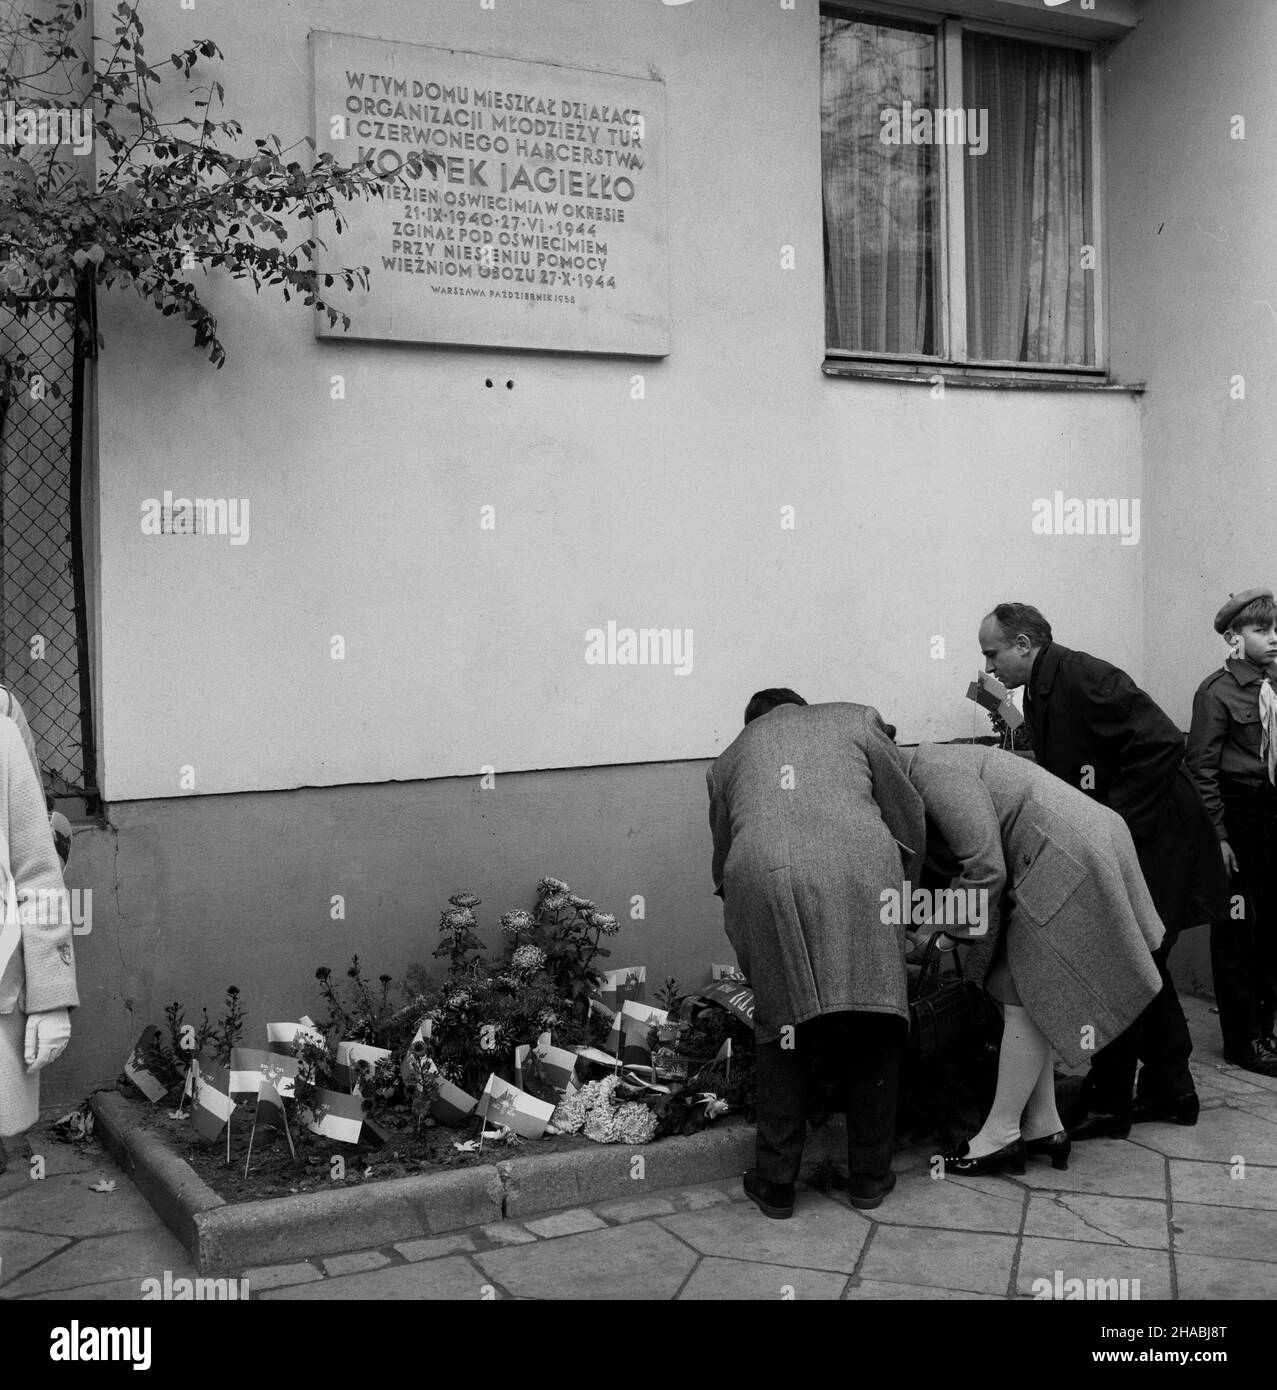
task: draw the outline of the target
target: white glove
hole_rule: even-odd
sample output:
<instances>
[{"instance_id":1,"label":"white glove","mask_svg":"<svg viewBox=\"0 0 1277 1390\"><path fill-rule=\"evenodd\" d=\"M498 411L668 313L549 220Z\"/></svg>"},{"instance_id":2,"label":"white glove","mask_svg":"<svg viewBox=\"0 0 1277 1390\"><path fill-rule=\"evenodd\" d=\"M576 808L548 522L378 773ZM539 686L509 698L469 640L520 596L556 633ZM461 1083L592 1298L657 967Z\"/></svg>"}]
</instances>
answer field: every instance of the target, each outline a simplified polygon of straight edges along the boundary
<instances>
[{"instance_id":1,"label":"white glove","mask_svg":"<svg viewBox=\"0 0 1277 1390\"><path fill-rule=\"evenodd\" d=\"M24 1056L28 1074L37 1072L60 1056L70 1040L71 1030L69 1011L65 1009L29 1014L26 1022Z\"/></svg>"}]
</instances>

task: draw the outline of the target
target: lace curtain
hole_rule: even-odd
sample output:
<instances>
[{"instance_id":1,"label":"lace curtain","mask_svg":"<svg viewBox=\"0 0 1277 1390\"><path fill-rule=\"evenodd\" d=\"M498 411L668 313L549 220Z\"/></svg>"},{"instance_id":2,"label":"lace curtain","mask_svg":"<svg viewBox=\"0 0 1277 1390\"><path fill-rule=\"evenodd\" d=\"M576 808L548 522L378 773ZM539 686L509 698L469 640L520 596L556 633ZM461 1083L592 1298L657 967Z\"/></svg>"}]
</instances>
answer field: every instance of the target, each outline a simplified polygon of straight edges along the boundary
<instances>
[{"instance_id":1,"label":"lace curtain","mask_svg":"<svg viewBox=\"0 0 1277 1390\"><path fill-rule=\"evenodd\" d=\"M1083 266L1083 247L1089 242L1089 154L1086 53L974 34L963 36L964 104L989 111L989 147L985 156L966 156L966 253L969 356L984 360L1084 364L1094 360L1093 302L1088 272Z\"/></svg>"},{"instance_id":2,"label":"lace curtain","mask_svg":"<svg viewBox=\"0 0 1277 1390\"><path fill-rule=\"evenodd\" d=\"M935 107L938 87L935 33L827 18L822 21L822 145L828 346L850 350L918 354L938 353L937 322L938 163L933 145L883 144L881 112L889 108L900 111L906 99L916 107Z\"/></svg>"}]
</instances>

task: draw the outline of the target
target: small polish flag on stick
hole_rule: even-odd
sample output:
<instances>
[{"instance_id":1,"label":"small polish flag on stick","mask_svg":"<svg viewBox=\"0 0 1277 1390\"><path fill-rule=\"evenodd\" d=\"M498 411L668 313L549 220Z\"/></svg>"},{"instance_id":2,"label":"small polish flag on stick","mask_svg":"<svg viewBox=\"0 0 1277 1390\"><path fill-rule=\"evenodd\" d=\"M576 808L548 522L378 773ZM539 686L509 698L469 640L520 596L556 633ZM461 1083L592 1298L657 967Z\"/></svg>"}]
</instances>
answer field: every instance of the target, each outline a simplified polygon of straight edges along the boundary
<instances>
[{"instance_id":1,"label":"small polish flag on stick","mask_svg":"<svg viewBox=\"0 0 1277 1390\"><path fill-rule=\"evenodd\" d=\"M235 1105L231 1098L229 1069L206 1058L193 1059L191 1066L193 1097L192 1121L196 1132L210 1142L215 1142L227 1127Z\"/></svg>"}]
</instances>

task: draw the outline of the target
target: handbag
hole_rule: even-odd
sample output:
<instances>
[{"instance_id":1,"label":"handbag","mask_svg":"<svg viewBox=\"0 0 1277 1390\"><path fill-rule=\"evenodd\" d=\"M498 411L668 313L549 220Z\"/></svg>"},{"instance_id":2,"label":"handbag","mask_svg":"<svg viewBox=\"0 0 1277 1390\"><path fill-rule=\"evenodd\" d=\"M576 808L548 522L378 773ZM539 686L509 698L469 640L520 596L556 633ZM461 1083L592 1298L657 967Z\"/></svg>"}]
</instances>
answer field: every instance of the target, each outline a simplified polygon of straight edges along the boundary
<instances>
[{"instance_id":1,"label":"handbag","mask_svg":"<svg viewBox=\"0 0 1277 1390\"><path fill-rule=\"evenodd\" d=\"M915 997L909 1002L910 1027L908 1045L910 1055L921 1062L952 1048L983 1030L989 1019L989 1009L983 989L965 976L958 953L954 950L954 971L941 973L941 951L937 940L946 933L936 932L929 937L925 948Z\"/></svg>"}]
</instances>

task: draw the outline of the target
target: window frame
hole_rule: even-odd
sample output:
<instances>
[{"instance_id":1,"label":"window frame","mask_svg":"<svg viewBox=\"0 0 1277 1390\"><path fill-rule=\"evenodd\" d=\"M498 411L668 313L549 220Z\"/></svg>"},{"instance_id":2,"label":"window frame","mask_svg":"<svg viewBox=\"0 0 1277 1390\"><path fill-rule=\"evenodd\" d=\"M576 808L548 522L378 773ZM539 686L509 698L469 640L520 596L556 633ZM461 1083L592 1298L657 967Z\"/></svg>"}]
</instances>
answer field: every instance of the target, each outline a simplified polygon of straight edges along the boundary
<instances>
[{"instance_id":1,"label":"window frame","mask_svg":"<svg viewBox=\"0 0 1277 1390\"><path fill-rule=\"evenodd\" d=\"M1018 25L871 0L821 0L819 17L906 22L925 25L935 31L941 108L966 107L962 99L962 34L981 33L1089 53L1089 120L1091 237L1097 253L1090 284L1094 359L1093 364L1031 363L971 357L967 344L965 170L962 159L950 157L959 147L938 143L939 160L941 245L936 256L940 274L938 324L941 352L935 355L894 353L824 346L826 369L831 374L879 374L897 378L915 375L927 380L939 372L977 377L1098 385L1109 381L1105 215L1103 41Z\"/></svg>"}]
</instances>

